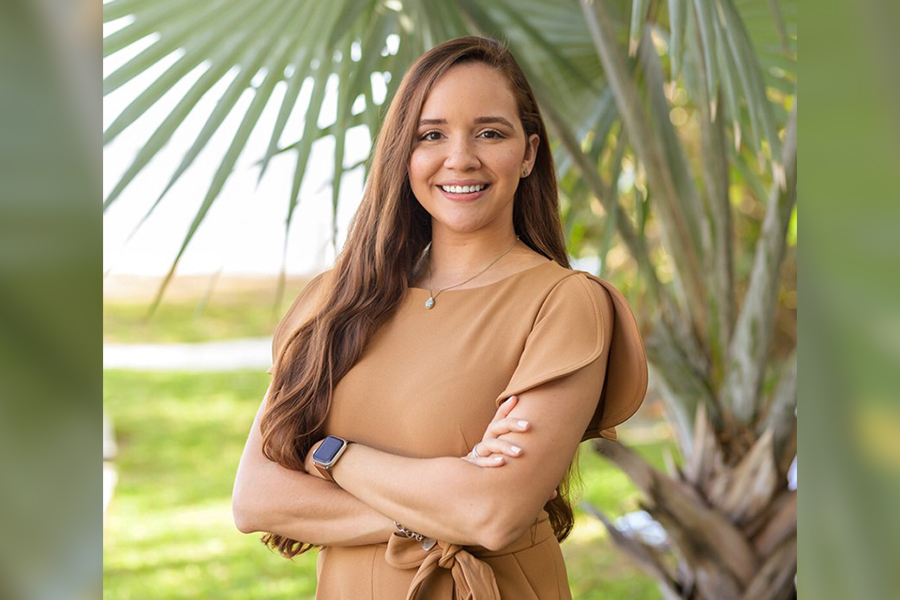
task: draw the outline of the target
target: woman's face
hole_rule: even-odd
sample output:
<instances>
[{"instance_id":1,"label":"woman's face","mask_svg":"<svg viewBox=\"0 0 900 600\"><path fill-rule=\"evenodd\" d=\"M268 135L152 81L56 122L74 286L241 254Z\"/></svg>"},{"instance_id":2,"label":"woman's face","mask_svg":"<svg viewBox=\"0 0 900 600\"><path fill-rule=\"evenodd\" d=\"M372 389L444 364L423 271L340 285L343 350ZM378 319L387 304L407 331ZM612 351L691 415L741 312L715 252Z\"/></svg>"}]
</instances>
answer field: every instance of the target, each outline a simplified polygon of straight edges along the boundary
<instances>
[{"instance_id":1,"label":"woman's face","mask_svg":"<svg viewBox=\"0 0 900 600\"><path fill-rule=\"evenodd\" d=\"M474 62L455 65L436 81L424 103L409 167L409 174L412 191L419 202L432 216L433 230L443 228L458 233L469 233L481 230L500 231L512 226L513 198L524 170L531 172L540 136L533 134L527 139L519 118L515 99L504 76L497 70L482 63Z\"/></svg>"}]
</instances>

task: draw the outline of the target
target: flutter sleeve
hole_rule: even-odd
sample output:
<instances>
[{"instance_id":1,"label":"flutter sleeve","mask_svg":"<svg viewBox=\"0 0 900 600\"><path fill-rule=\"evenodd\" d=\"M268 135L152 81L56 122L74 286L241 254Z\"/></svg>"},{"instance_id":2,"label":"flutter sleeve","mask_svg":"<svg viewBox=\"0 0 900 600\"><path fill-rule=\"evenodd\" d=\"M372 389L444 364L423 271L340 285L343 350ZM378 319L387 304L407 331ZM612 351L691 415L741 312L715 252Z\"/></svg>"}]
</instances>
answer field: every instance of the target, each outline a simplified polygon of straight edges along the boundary
<instances>
[{"instance_id":1,"label":"flutter sleeve","mask_svg":"<svg viewBox=\"0 0 900 600\"><path fill-rule=\"evenodd\" d=\"M272 366L265 371L271 375L274 370L274 366L283 350L285 344L290 335L313 315L319 296L317 292L322 286L323 279L331 271L327 271L312 278L301 291L277 326L273 335L272 346Z\"/></svg>"},{"instance_id":2,"label":"flutter sleeve","mask_svg":"<svg viewBox=\"0 0 900 600\"><path fill-rule=\"evenodd\" d=\"M509 384L495 400L497 406L507 398L587 367L605 370L605 375L596 387L597 405L581 441L599 437L617 440L616 427L634 414L642 402L647 389L647 364L642 339L633 314L623 295L606 281L583 271L575 271L555 285L542 304Z\"/></svg>"}]
</instances>

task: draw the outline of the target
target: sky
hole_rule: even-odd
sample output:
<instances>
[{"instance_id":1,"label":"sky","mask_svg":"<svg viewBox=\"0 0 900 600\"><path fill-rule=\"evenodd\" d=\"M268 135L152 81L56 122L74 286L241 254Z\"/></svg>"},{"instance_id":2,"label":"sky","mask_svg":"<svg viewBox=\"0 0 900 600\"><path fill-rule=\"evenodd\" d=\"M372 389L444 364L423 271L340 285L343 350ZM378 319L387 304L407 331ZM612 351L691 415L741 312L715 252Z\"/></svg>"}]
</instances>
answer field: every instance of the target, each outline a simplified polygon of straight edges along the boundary
<instances>
[{"instance_id":1,"label":"sky","mask_svg":"<svg viewBox=\"0 0 900 600\"><path fill-rule=\"evenodd\" d=\"M218 166L252 98L252 91L247 90L199 156L129 241L129 236L156 200L204 124L219 97L235 75L234 69L208 91L167 144L104 213L104 273L155 276L168 272ZM273 158L263 180L256 186L260 168L254 165L264 154L286 85L278 83L231 176L180 260L176 275L209 274L221 270L223 275L262 275L279 273L282 263L288 202L296 154L289 152ZM333 223L330 180L333 170L333 138L325 138L314 144L297 209L291 225L285 263L288 273L304 275L321 272L335 260L330 235ZM133 124L104 147L104 200L113 188L145 142L207 66L203 63L186 76ZM181 55L175 52L103 99L104 131L120 112ZM359 204L363 186L363 167L344 174L337 220L339 244L343 241L350 218ZM371 144L367 128L358 126L347 133L345 166L366 158ZM283 146L297 141L311 89L308 80L278 144ZM156 40L150 36L104 59L104 77ZM320 127L334 121L336 79L331 79L319 119ZM130 17L105 24L104 36L129 23ZM376 103L383 93L374 79Z\"/></svg>"}]
</instances>

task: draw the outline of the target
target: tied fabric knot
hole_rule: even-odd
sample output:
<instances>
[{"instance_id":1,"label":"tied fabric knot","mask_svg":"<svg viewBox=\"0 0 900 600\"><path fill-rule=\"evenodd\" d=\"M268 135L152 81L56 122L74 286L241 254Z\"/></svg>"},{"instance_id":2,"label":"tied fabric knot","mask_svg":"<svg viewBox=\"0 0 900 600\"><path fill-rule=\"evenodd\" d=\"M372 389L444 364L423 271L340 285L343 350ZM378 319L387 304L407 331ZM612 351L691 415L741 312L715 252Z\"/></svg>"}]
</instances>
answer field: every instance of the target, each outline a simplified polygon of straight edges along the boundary
<instances>
[{"instance_id":1,"label":"tied fabric knot","mask_svg":"<svg viewBox=\"0 0 900 600\"><path fill-rule=\"evenodd\" d=\"M389 539L385 557L386 562L395 568L402 569L418 568L406 596L406 600L416 600L423 585L438 568L450 570L454 583L454 600L501 600L495 577L491 567L471 554L462 546L442 541L438 541L429 551L424 550L421 543L401 535L395 534Z\"/></svg>"}]
</instances>

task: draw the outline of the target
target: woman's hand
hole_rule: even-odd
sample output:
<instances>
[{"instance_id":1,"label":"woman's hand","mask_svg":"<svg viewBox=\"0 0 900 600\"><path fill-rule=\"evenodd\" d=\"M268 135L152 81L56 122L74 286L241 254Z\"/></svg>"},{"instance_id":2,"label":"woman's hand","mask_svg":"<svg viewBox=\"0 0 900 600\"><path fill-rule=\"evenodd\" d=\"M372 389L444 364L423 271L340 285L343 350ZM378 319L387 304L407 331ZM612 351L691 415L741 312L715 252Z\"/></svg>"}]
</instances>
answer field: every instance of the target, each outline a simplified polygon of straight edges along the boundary
<instances>
[{"instance_id":1,"label":"woman's hand","mask_svg":"<svg viewBox=\"0 0 900 600\"><path fill-rule=\"evenodd\" d=\"M522 449L505 440L499 439L499 436L506 433L527 431L529 423L523 420L510 418L509 414L518 401L518 396L512 396L501 404L487 428L481 441L477 443L473 449L478 456L471 452L462 458L468 462L483 467L495 467L504 465L507 457L515 458L522 455Z\"/></svg>"},{"instance_id":2,"label":"woman's hand","mask_svg":"<svg viewBox=\"0 0 900 600\"><path fill-rule=\"evenodd\" d=\"M526 420L512 418L508 416L518 401L518 397L513 395L501 404L487 428L481 441L476 444L474 449L480 456L476 456L471 452L461 459L481 467L497 467L505 464L507 456L514 458L523 455L522 449L505 440L500 440L499 436L506 433L527 431L530 425ZM554 490L549 500L553 499L559 494Z\"/></svg>"}]
</instances>

